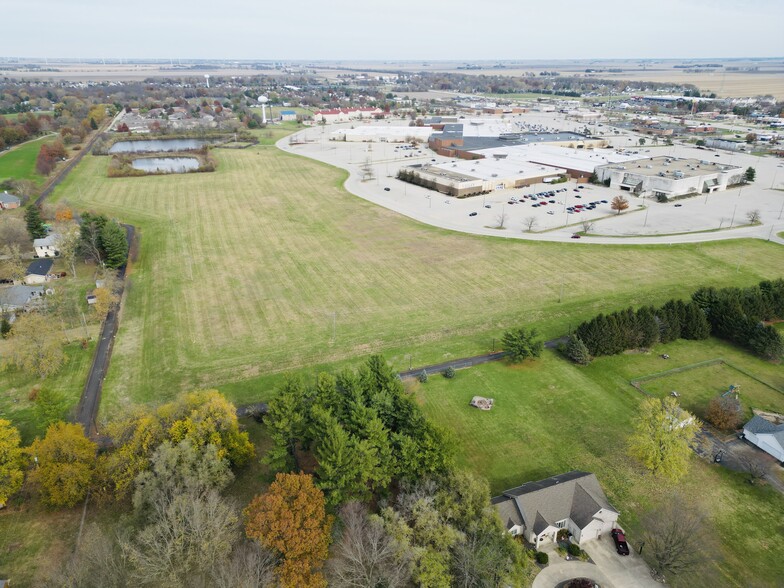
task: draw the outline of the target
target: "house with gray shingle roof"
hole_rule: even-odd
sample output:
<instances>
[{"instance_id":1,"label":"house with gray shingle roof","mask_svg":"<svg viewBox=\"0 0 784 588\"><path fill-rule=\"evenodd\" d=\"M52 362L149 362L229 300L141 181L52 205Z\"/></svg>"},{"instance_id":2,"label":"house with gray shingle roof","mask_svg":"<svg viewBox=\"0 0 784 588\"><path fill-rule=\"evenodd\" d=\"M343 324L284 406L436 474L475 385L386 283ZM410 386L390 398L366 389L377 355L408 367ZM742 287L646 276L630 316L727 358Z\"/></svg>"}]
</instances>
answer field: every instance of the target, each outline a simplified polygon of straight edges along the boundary
<instances>
[{"instance_id":1,"label":"house with gray shingle roof","mask_svg":"<svg viewBox=\"0 0 784 588\"><path fill-rule=\"evenodd\" d=\"M744 425L743 432L746 439L781 462L784 462L784 424L776 424L758 415L757 415Z\"/></svg>"},{"instance_id":2,"label":"house with gray shingle roof","mask_svg":"<svg viewBox=\"0 0 784 588\"><path fill-rule=\"evenodd\" d=\"M17 197L5 191L2 193L0 193L0 210L10 209L14 209L19 207L22 201Z\"/></svg>"},{"instance_id":3,"label":"house with gray shingle roof","mask_svg":"<svg viewBox=\"0 0 784 588\"><path fill-rule=\"evenodd\" d=\"M620 514L609 503L595 475L587 472L574 471L529 483L506 491L501 495L493 498L491 502L496 508L507 530L515 535L521 535L538 549L544 541L555 541L559 530L568 529L577 544L600 537L603 533L608 534L615 525Z\"/></svg>"},{"instance_id":4,"label":"house with gray shingle roof","mask_svg":"<svg viewBox=\"0 0 784 588\"><path fill-rule=\"evenodd\" d=\"M0 288L0 311L5 312L12 312L20 310L28 310L32 307L40 304L43 299L44 293L44 286L15 285L10 287Z\"/></svg>"}]
</instances>

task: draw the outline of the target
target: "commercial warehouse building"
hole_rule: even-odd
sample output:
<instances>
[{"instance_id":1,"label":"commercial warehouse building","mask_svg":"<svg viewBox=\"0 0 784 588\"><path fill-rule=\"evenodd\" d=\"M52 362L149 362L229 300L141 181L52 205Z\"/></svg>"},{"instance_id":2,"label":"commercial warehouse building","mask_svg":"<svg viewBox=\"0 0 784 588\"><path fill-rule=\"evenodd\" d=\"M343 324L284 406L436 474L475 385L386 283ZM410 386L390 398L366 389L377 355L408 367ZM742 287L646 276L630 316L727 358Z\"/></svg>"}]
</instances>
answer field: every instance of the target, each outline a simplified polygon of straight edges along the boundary
<instances>
[{"instance_id":1,"label":"commercial warehouse building","mask_svg":"<svg viewBox=\"0 0 784 588\"><path fill-rule=\"evenodd\" d=\"M718 163L694 159L681 159L661 156L630 161L620 165L613 163L596 167L596 173L599 180L605 182L609 180L611 188L632 192L639 196L665 197L669 198L691 194L711 193L724 190L730 185L742 183L744 173L742 168Z\"/></svg>"},{"instance_id":2,"label":"commercial warehouse building","mask_svg":"<svg viewBox=\"0 0 784 588\"><path fill-rule=\"evenodd\" d=\"M525 187L551 179L555 179L565 174L566 170L547 166L537 165L513 159L497 158L489 158L474 161L458 160L452 163L433 165L415 165L401 169L399 178L405 181L426 187L454 197L463 197L491 192L495 190Z\"/></svg>"}]
</instances>

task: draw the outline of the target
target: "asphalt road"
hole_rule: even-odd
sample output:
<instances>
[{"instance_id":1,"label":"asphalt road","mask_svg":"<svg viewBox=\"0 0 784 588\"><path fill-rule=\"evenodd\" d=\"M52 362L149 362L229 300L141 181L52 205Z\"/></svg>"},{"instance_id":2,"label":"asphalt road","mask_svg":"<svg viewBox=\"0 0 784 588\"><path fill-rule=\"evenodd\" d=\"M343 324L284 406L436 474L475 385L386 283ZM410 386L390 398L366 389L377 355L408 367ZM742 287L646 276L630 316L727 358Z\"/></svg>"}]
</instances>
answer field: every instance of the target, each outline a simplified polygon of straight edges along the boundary
<instances>
[{"instance_id":1,"label":"asphalt road","mask_svg":"<svg viewBox=\"0 0 784 588\"><path fill-rule=\"evenodd\" d=\"M101 329L100 336L93 360L83 392L78 405L75 420L83 426L88 436L94 436L97 432L96 420L100 402L103 382L109 366L113 345L119 322L118 314L120 309L120 302L109 311ZM117 293L121 300L125 285L127 262L117 270L121 290ZM126 231L126 236L129 246L129 257L136 229L130 225L123 225Z\"/></svg>"}]
</instances>

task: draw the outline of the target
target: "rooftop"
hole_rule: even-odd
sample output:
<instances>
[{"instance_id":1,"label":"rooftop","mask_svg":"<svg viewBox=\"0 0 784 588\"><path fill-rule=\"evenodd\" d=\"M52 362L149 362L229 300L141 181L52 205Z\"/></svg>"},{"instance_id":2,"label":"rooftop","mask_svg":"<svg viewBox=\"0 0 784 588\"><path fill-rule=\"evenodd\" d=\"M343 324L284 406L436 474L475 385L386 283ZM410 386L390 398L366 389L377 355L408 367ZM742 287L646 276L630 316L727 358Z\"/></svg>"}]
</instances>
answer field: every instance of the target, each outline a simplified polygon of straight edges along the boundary
<instances>
[{"instance_id":1,"label":"rooftop","mask_svg":"<svg viewBox=\"0 0 784 588\"><path fill-rule=\"evenodd\" d=\"M628 172L649 176L672 175L682 178L694 177L721 172L740 169L739 167L704 160L676 158L660 156L649 158L639 159L627 162L621 166L617 166L613 169L624 170Z\"/></svg>"},{"instance_id":2,"label":"rooftop","mask_svg":"<svg viewBox=\"0 0 784 588\"><path fill-rule=\"evenodd\" d=\"M29 264L26 274L29 275L37 275L46 276L50 271L53 265L53 260L49 258L41 259L35 260Z\"/></svg>"},{"instance_id":3,"label":"rooftop","mask_svg":"<svg viewBox=\"0 0 784 588\"><path fill-rule=\"evenodd\" d=\"M0 288L0 307L10 306L17 307L23 306L29 301L31 297L42 296L44 291L43 286L15 285L5 288Z\"/></svg>"}]
</instances>

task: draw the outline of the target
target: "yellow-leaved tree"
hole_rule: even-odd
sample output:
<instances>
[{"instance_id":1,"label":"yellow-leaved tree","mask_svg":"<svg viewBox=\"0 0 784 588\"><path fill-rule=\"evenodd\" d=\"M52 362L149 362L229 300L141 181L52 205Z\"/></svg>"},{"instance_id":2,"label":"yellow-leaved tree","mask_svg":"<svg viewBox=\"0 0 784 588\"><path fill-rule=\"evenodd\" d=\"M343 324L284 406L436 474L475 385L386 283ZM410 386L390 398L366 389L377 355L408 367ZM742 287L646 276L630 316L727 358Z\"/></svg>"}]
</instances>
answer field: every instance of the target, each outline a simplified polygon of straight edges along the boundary
<instances>
[{"instance_id":1,"label":"yellow-leaved tree","mask_svg":"<svg viewBox=\"0 0 784 588\"><path fill-rule=\"evenodd\" d=\"M698 419L680 407L674 397L664 398L647 398L642 402L635 423L635 429L629 440L629 453L642 462L645 467L653 473L675 482L688 471L688 462L692 452L689 446L700 426Z\"/></svg>"},{"instance_id":2,"label":"yellow-leaved tree","mask_svg":"<svg viewBox=\"0 0 784 588\"><path fill-rule=\"evenodd\" d=\"M58 422L49 426L43 439L36 439L27 451L35 463L29 475L29 480L39 491L44 502L55 507L72 507L85 497L93 476L97 445L85 437L82 425Z\"/></svg>"},{"instance_id":3,"label":"yellow-leaved tree","mask_svg":"<svg viewBox=\"0 0 784 588\"><path fill-rule=\"evenodd\" d=\"M154 413L141 410L124 419L113 422L108 425L109 436L113 439L115 450L100 458L100 485L104 492L119 500L127 496L137 475L150 468L150 458L157 447L164 441L170 441L175 444L187 439L196 450L208 445L215 446L219 458L225 458L234 466L244 465L254 455L255 450L246 433L239 430L235 407L216 390L205 390L186 394L174 401L160 406Z\"/></svg>"},{"instance_id":4,"label":"yellow-leaved tree","mask_svg":"<svg viewBox=\"0 0 784 588\"><path fill-rule=\"evenodd\" d=\"M20 446L21 440L19 432L8 420L0 419L0 508L4 507L8 499L21 488L24 477L23 467L24 457L23 451Z\"/></svg>"}]
</instances>

